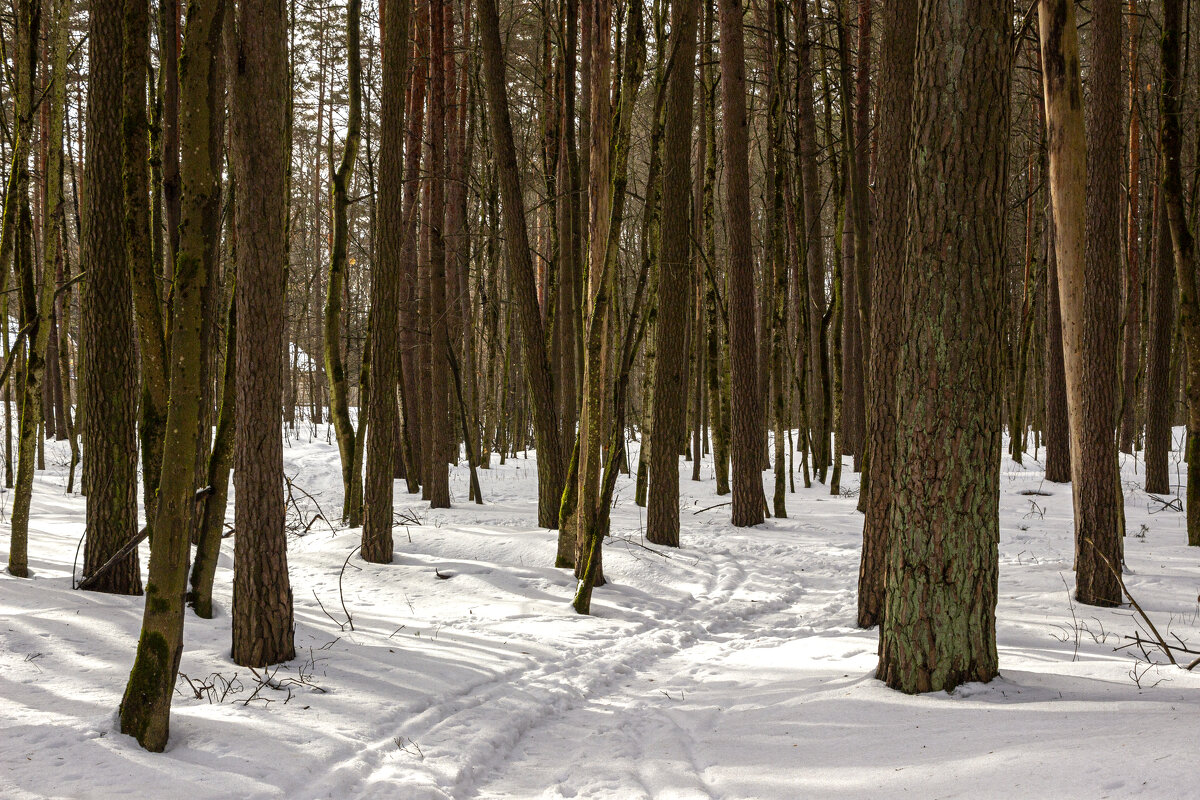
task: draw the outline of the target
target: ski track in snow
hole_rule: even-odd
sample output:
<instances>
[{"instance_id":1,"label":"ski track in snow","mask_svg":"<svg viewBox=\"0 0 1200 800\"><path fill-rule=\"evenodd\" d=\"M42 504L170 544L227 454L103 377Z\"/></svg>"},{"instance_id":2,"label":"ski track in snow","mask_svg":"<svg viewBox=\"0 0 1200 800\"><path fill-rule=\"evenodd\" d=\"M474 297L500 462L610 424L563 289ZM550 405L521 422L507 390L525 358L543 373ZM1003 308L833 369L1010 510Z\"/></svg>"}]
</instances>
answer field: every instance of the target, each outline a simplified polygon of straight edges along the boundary
<instances>
[{"instance_id":1,"label":"ski track in snow","mask_svg":"<svg viewBox=\"0 0 1200 800\"><path fill-rule=\"evenodd\" d=\"M578 617L568 606L576 584L569 571L552 569L555 533L537 529L534 460L517 456L480 473L487 505L466 504L466 469L451 472L456 508L431 512L397 485L396 508L420 522L396 527L393 565L342 564L360 533L315 525L289 543L298 658L274 674L304 680L288 695L266 689L249 705L253 677L227 659L232 542L226 541L217 577L215 620L187 617L182 671L198 683L217 675L239 687L218 703L194 697L181 678L167 754L149 755L115 730L115 714L135 648L143 600L71 591L70 564L82 528L83 500L62 495L65 459L50 442L50 471L37 477L30 545L32 582L0 575L0 798L141 796L151 785L161 796L340 798L719 798L1189 795L1199 676L1156 667L1139 675L1133 658L1112 648L1138 629L1128 610L1070 607L1070 487L1044 484L1037 463L1001 465L1000 679L945 694L903 697L873 679L877 633L855 628L861 517L854 510L858 477L845 469L841 498L819 484L787 496L789 516L752 529L733 529L713 490L711 462L702 463L703 483L690 482L691 465L681 461L681 549L646 546L630 478L620 479L604 567L611 584L595 591L592 617ZM1161 511L1138 487L1141 465L1125 459L1128 583L1159 625L1200 642L1199 570L1185 542L1182 514ZM342 505L336 447L310 429L287 438L286 472L331 514Z\"/></svg>"}]
</instances>

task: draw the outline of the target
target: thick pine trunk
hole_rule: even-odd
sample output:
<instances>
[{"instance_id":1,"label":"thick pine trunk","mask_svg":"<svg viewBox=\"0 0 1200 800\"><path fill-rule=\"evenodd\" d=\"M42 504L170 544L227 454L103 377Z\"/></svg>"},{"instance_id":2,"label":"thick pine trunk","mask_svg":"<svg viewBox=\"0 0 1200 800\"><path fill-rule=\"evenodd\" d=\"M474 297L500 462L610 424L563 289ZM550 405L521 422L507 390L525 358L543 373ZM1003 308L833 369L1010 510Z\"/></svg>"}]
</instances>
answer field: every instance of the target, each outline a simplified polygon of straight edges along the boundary
<instances>
[{"instance_id":1,"label":"thick pine trunk","mask_svg":"<svg viewBox=\"0 0 1200 800\"><path fill-rule=\"evenodd\" d=\"M995 627L998 576L1001 322L1004 268L1011 6L1000 0L919 0L915 60L908 243L904 279L905 316L896 381L896 407L906 411L897 421L884 617L881 626L878 677L892 687L908 693L949 690L964 682L992 680L998 669Z\"/></svg>"},{"instance_id":2,"label":"thick pine trunk","mask_svg":"<svg viewBox=\"0 0 1200 800\"><path fill-rule=\"evenodd\" d=\"M239 665L258 667L294 658L292 594L287 569L281 426L283 322L286 184L285 157L286 20L281 3L264 0L248 0L237 7L229 70L232 100L232 165L238 193L236 208L237 266L237 338L237 427L233 476L236 496L232 659Z\"/></svg>"},{"instance_id":3,"label":"thick pine trunk","mask_svg":"<svg viewBox=\"0 0 1200 800\"><path fill-rule=\"evenodd\" d=\"M83 260L89 267L82 298L82 443L86 459L82 487L87 499L87 537L84 550L84 574L91 576L137 534L137 366L135 360L132 296L123 232L123 202L113 202L122 196L122 0L100 0L91 5L89 17L89 70L87 116L87 157L85 161ZM106 572L94 589L135 595L142 592L136 549Z\"/></svg>"},{"instance_id":4,"label":"thick pine trunk","mask_svg":"<svg viewBox=\"0 0 1200 800\"><path fill-rule=\"evenodd\" d=\"M381 97L378 222L379 247L377 261L371 275L370 326L372 332L370 360L373 372L374 390L368 396L367 416L366 473L364 488L364 514L361 552L364 560L375 563L392 562L393 485L396 429L399 421L395 388L399 381L399 353L394 344L400 340L399 294L405 232L403 213L403 166L402 155L409 41L409 2L389 2L381 25L383 84Z\"/></svg>"}]
</instances>

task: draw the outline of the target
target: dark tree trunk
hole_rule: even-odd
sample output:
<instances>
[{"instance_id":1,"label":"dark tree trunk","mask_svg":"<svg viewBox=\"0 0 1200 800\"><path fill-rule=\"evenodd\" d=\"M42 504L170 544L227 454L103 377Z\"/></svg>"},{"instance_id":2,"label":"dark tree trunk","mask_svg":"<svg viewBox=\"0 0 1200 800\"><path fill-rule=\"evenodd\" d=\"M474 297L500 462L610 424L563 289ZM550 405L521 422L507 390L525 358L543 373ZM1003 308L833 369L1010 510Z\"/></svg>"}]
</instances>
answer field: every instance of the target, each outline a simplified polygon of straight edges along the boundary
<instances>
[{"instance_id":1,"label":"dark tree trunk","mask_svg":"<svg viewBox=\"0 0 1200 800\"><path fill-rule=\"evenodd\" d=\"M494 148L502 199L511 294L518 308L525 367L524 371L533 408L538 454L538 522L541 527L557 528L565 475L557 414L553 402L553 383L537 301L535 278L530 252L520 180L509 110L496 0L480 0L477 6L489 124Z\"/></svg>"},{"instance_id":2,"label":"dark tree trunk","mask_svg":"<svg viewBox=\"0 0 1200 800\"><path fill-rule=\"evenodd\" d=\"M381 99L378 223L379 248L377 262L372 270L370 304L371 360L375 387L368 397L366 471L364 490L364 520L362 536L362 557L369 562L388 563L392 562L393 485L396 428L399 424L395 387L398 383L398 351L394 344L400 340L399 295L405 232L403 213L403 166L402 155L409 41L409 2L394 0L386 4L381 26L383 83Z\"/></svg>"},{"instance_id":3,"label":"dark tree trunk","mask_svg":"<svg viewBox=\"0 0 1200 800\"><path fill-rule=\"evenodd\" d=\"M911 116L917 0L898 0L884 4L879 82L879 117L887 123L878 125L876 178L870 297L874 311L871 320L867 416L868 429L865 515L859 581L858 623L862 628L879 624L883 614L885 560L890 536L893 465L896 448L895 394L897 358L902 342L904 253L905 249L912 133Z\"/></svg>"},{"instance_id":4,"label":"dark tree trunk","mask_svg":"<svg viewBox=\"0 0 1200 800\"><path fill-rule=\"evenodd\" d=\"M752 251L743 17L745 8L742 0L720 0L720 57L726 185L726 223L729 253L728 299L732 373L732 451L733 481L732 525L741 527L759 524L764 520L764 501L761 472L760 400L757 389L757 344L755 312L756 308Z\"/></svg>"},{"instance_id":5,"label":"dark tree trunk","mask_svg":"<svg viewBox=\"0 0 1200 800\"><path fill-rule=\"evenodd\" d=\"M285 163L286 20L283 3L266 0L244 0L236 9L229 64L232 104L232 165L238 193L236 208L237 266L237 317L244 323L237 327L237 424L234 480L236 497L232 659L239 665L258 667L294 658L292 595L287 568L281 427L284 287L286 182Z\"/></svg>"},{"instance_id":6,"label":"dark tree trunk","mask_svg":"<svg viewBox=\"0 0 1200 800\"><path fill-rule=\"evenodd\" d=\"M1173 404L1170 377L1171 350L1174 329L1176 284L1170 233L1163 204L1159 201L1154 209L1155 223L1154 259L1150 270L1148 291L1149 301L1146 375L1145 492L1159 494L1170 494L1169 457L1172 441L1171 420Z\"/></svg>"},{"instance_id":7,"label":"dark tree trunk","mask_svg":"<svg viewBox=\"0 0 1200 800\"><path fill-rule=\"evenodd\" d=\"M83 361L80 380L83 386L83 449L87 462L82 479L87 502L87 533L84 572L90 576L137 534L137 367L135 360L132 295L123 234L123 208L121 183L123 172L121 122L123 14L122 0L99 0L90 6L89 25L90 56L87 111L87 157L85 163L83 258L88 270L82 298ZM93 588L118 593L141 594L141 581L137 555L136 549L105 573Z\"/></svg>"},{"instance_id":8,"label":"dark tree trunk","mask_svg":"<svg viewBox=\"0 0 1200 800\"><path fill-rule=\"evenodd\" d=\"M693 268L688 254L692 227L690 212L692 131L697 23L697 0L676 0L672 4L671 37L667 45L674 61L666 84L662 205L659 258L659 293L656 325L657 351L666 354L684 339L684 327L692 294L684 289L690 285ZM685 385L687 361L685 357L657 358L655 363L651 458L647 504L647 539L654 544L679 546L679 444L685 432L687 389Z\"/></svg>"}]
</instances>

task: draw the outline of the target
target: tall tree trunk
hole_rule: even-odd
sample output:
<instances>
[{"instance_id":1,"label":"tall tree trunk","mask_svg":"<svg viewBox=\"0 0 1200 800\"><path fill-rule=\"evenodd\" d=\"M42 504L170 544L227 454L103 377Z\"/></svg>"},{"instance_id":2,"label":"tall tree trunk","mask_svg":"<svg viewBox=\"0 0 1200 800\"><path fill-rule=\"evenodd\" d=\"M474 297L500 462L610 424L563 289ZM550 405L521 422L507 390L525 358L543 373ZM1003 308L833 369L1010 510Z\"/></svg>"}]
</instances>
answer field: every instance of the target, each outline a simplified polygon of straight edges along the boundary
<instances>
[{"instance_id":1,"label":"tall tree trunk","mask_svg":"<svg viewBox=\"0 0 1200 800\"><path fill-rule=\"evenodd\" d=\"M807 0L797 3L798 28L797 35L798 66L797 85L799 156L802 177L808 293L808 341L809 381L807 387L814 465L819 480L824 482L830 459L831 413L829 391L829 365L825 342L826 317L825 269L825 252L821 221L822 217L823 194L817 160L818 151L812 69Z\"/></svg>"},{"instance_id":2,"label":"tall tree trunk","mask_svg":"<svg viewBox=\"0 0 1200 800\"><path fill-rule=\"evenodd\" d=\"M893 497L877 678L906 693L950 690L966 681L991 681L998 669L995 628L998 577L1001 323L1004 273L1011 5L999 0L919 0L915 51L907 251L903 283L905 315L896 380L896 407L906 411L897 421L896 450L893 457Z\"/></svg>"},{"instance_id":3,"label":"tall tree trunk","mask_svg":"<svg viewBox=\"0 0 1200 800\"><path fill-rule=\"evenodd\" d=\"M1137 443L1138 403L1140 380L1139 366L1142 347L1141 335L1142 281L1139 262L1140 248L1139 236L1140 152L1139 114L1135 104L1138 90L1138 30L1139 26L1137 0L1128 0L1128 23L1129 27L1128 68L1129 110L1127 148L1127 163L1128 167L1125 252L1126 258L1122 381L1123 385L1120 428L1120 448L1122 452L1133 453Z\"/></svg>"},{"instance_id":4,"label":"tall tree trunk","mask_svg":"<svg viewBox=\"0 0 1200 800\"><path fill-rule=\"evenodd\" d=\"M430 379L426 389L429 396L430 419L428 429L424 432L431 442L425 451L431 456L425 466L429 502L432 508L450 507L448 467L446 461L448 434L448 367L446 354L449 338L446 315L447 255L445 238L447 168L446 155L446 122L445 17L448 0L430 0L430 74L429 135L431 144L429 166L429 231L430 241L428 317L423 322L429 341Z\"/></svg>"},{"instance_id":5,"label":"tall tree trunk","mask_svg":"<svg viewBox=\"0 0 1200 800\"><path fill-rule=\"evenodd\" d=\"M418 235L420 179L427 84L429 16L427 0L419 0L413 22L417 56L413 60L411 81L408 88L407 129L405 143L404 204L404 230L401 281L399 288L402 398L404 407L404 431L407 438L406 451L408 455L407 486L409 493L418 494L424 472L423 451L425 433L422 429L420 408L423 397L421 375L420 350L418 346L419 316L417 291L418 277L418 254L420 239Z\"/></svg>"},{"instance_id":6,"label":"tall tree trunk","mask_svg":"<svg viewBox=\"0 0 1200 800\"><path fill-rule=\"evenodd\" d=\"M287 569L281 428L283 323L286 184L285 171L286 18L283 4L272 0L245 0L236 8L229 67L232 101L232 165L238 192L236 210L237 262L237 317L244 322L237 329L237 427L234 476L236 498L232 660L242 666L263 666L294 658L292 595Z\"/></svg>"},{"instance_id":7,"label":"tall tree trunk","mask_svg":"<svg viewBox=\"0 0 1200 800\"><path fill-rule=\"evenodd\" d=\"M1148 289L1149 300L1146 377L1145 489L1147 493L1170 494L1169 457L1172 441L1172 427L1171 354L1175 315L1175 296L1177 291L1169 226L1161 199L1154 207L1155 229L1154 259L1151 265Z\"/></svg>"},{"instance_id":8,"label":"tall tree trunk","mask_svg":"<svg viewBox=\"0 0 1200 800\"><path fill-rule=\"evenodd\" d=\"M1075 514L1077 599L1088 604L1115 605L1121 601L1120 587L1110 568L1120 563L1120 515L1115 446L1116 284L1119 253L1119 131L1095 132L1100 121L1116 122L1100 111L1093 121L1092 169L1088 171L1079 67L1079 52L1073 4L1067 0L1040 0L1039 14L1048 139L1049 173L1054 219L1071 449L1071 474ZM1117 15L1105 21L1106 6L1115 0L1102 0L1093 7L1101 22L1093 33L1093 88L1093 107L1115 103L1119 114L1119 47L1109 55L1106 24L1120 24ZM1100 164L1105 157L1113 157L1114 164ZM1119 46L1119 28L1111 34Z\"/></svg>"},{"instance_id":9,"label":"tall tree trunk","mask_svg":"<svg viewBox=\"0 0 1200 800\"><path fill-rule=\"evenodd\" d=\"M172 309L170 395L167 413L157 516L154 521L146 602L138 651L121 706L121 731L135 736L145 749L161 752L168 740L170 706L183 646L184 603L190 551L189 535L195 503L194 463L198 446L197 425L202 413L202 363L207 357L201 337L207 283L215 280L216 265L208 237L219 235L224 96L224 83L218 66L224 14L224 0L191 0L181 72L182 115L180 136L184 154L181 164L181 205L179 248L174 272Z\"/></svg>"},{"instance_id":10,"label":"tall tree trunk","mask_svg":"<svg viewBox=\"0 0 1200 800\"><path fill-rule=\"evenodd\" d=\"M715 61L713 52L714 0L705 0L705 15L701 67L704 83L705 107L705 171L702 210L702 223L704 247L707 255L704 298L707 334L707 384L711 420L713 459L717 495L730 493L729 472L730 422L728 353L723 341L719 301L720 272L715 261L715 202L717 159L716 127L717 83L714 73Z\"/></svg>"},{"instance_id":11,"label":"tall tree trunk","mask_svg":"<svg viewBox=\"0 0 1200 800\"><path fill-rule=\"evenodd\" d=\"M744 6L742 0L720 0L720 59L722 102L724 117L723 131L726 173L726 221L729 255L729 285L727 296L729 314L733 436L732 445L733 486L732 524L741 527L759 524L764 520L764 500L761 480L760 405L757 387L757 351L751 225L743 18Z\"/></svg>"},{"instance_id":12,"label":"tall tree trunk","mask_svg":"<svg viewBox=\"0 0 1200 800\"><path fill-rule=\"evenodd\" d=\"M410 2L393 0L386 5L381 27L383 82L381 100L380 130L378 260L372 271L370 305L371 359L375 388L368 397L367 422L368 429L362 541L362 557L369 562L389 564L392 560L393 485L395 428L399 425L395 388L398 382L398 354L395 344L400 338L399 295L405 232L403 213L403 163L402 156L408 63Z\"/></svg>"},{"instance_id":13,"label":"tall tree trunk","mask_svg":"<svg viewBox=\"0 0 1200 800\"><path fill-rule=\"evenodd\" d=\"M332 174L332 215L333 233L323 325L323 343L325 370L330 389L330 414L333 420L341 463L344 497L342 517L352 528L360 525L361 497L356 496L354 474L356 433L350 417L348 383L341 347L343 298L346 288L349 230L348 220L349 192L361 139L361 64L359 40L361 0L348 0L347 9L348 116L346 137L341 160Z\"/></svg>"},{"instance_id":14,"label":"tall tree trunk","mask_svg":"<svg viewBox=\"0 0 1200 800\"><path fill-rule=\"evenodd\" d=\"M884 605L884 575L889 544L892 537L891 518L897 418L894 394L900 348L903 342L903 282L909 195L914 57L917 17L917 0L897 0L883 5L879 90L879 120L876 148L875 217L872 233L870 295L874 312L870 320L869 375L867 390L867 443L866 498L858 592L858 625L869 628L881 622Z\"/></svg>"},{"instance_id":15,"label":"tall tree trunk","mask_svg":"<svg viewBox=\"0 0 1200 800\"><path fill-rule=\"evenodd\" d=\"M82 444L86 459L82 487L87 499L87 537L84 550L84 573L91 576L137 534L137 367L135 361L132 296L124 239L122 191L123 162L121 125L123 10L122 0L100 0L91 4L89 18L89 70L87 116L87 155L85 163L82 263L87 271L82 300ZM141 581L136 548L101 576L94 589L119 593L141 594Z\"/></svg>"},{"instance_id":16,"label":"tall tree trunk","mask_svg":"<svg viewBox=\"0 0 1200 800\"><path fill-rule=\"evenodd\" d=\"M697 25L697 0L674 0L671 11L671 36L667 44L673 62L667 79L665 113L662 204L659 258L659 292L656 331L658 353L667 353L683 340L683 330L692 295L683 288L691 285L692 265L689 254L692 225L690 214L692 131ZM653 544L679 546L679 444L684 435L686 422L686 357L658 358L655 363L651 458L648 492L646 538Z\"/></svg>"},{"instance_id":17,"label":"tall tree trunk","mask_svg":"<svg viewBox=\"0 0 1200 800\"><path fill-rule=\"evenodd\" d=\"M1171 237L1179 299L1179 324L1186 349L1187 455L1189 474L1186 498L1188 545L1200 546L1200 480L1192 480L1191 467L1200 464L1200 295L1197 290L1195 244L1183 198L1181 121L1184 92L1184 76L1180 68L1180 39L1182 32L1182 0L1163 0L1161 111L1162 152L1165 162L1162 179L1162 191Z\"/></svg>"}]
</instances>

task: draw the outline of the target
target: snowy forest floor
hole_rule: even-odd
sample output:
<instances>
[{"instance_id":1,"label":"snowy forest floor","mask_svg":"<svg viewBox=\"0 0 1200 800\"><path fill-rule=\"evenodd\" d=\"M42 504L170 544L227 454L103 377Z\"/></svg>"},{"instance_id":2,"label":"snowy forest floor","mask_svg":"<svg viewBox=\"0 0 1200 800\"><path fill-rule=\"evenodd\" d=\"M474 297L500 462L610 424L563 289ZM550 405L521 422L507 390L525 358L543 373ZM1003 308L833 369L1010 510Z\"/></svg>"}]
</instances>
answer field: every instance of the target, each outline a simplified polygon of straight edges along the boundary
<instances>
[{"instance_id":1,"label":"snowy forest floor","mask_svg":"<svg viewBox=\"0 0 1200 800\"><path fill-rule=\"evenodd\" d=\"M714 491L711 462L703 462L699 484L681 459L682 548L646 547L631 478L621 478L604 562L610 583L595 593L592 617L578 617L569 606L575 583L569 572L554 569L555 533L537 528L534 459L517 457L480 473L486 506L468 504L466 467L452 471L453 509L432 511L397 485L395 562L382 567L347 558L359 542L359 530L333 530L319 520L289 543L298 658L274 671L272 688L229 660L232 539L225 540L216 585L218 616L209 622L188 615L181 677L166 754L148 754L116 730L116 711L134 655L144 600L71 590L72 563L83 528L84 500L64 494L67 454L61 443L47 443L48 470L36 479L30 543L31 581L0 574L0 797L583 798L1020 797L1194 796L1200 674L1139 663L1131 650L1113 651L1140 628L1131 610L1082 607L1070 601L1072 542L1070 486L1045 483L1038 463L1001 463L999 643L1001 678L955 691L912 697L893 692L873 678L878 633L854 627L862 517L855 511L858 477L846 469L840 498L820 484L787 496L789 518L735 530ZM1128 586L1162 631L1200 647L1200 564L1186 544L1184 515L1153 502L1141 489L1141 464L1123 456ZM341 509L338 456L323 427L291 436L285 448L286 474L332 517ZM295 491L304 524L316 513L315 502ZM1173 482L1186 478L1174 454ZM0 495L5 523L13 496Z\"/></svg>"}]
</instances>

